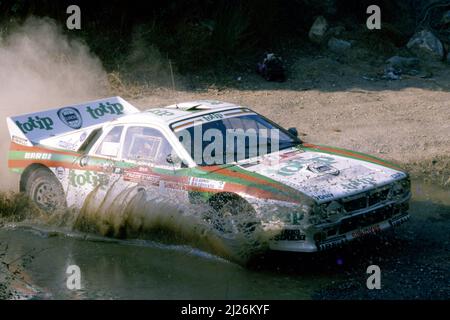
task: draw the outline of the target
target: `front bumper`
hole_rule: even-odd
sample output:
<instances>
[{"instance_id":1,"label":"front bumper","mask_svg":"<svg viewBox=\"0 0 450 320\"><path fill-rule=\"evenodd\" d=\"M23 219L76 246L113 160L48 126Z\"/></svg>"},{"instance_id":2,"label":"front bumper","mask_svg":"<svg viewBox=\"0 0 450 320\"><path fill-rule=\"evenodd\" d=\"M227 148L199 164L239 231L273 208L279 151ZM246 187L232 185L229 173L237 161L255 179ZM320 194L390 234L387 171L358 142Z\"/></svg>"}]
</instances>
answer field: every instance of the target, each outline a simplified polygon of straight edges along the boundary
<instances>
[{"instance_id":1,"label":"front bumper","mask_svg":"<svg viewBox=\"0 0 450 320\"><path fill-rule=\"evenodd\" d=\"M301 238L298 237L294 239L284 236L276 240L272 240L269 244L270 249L278 251L307 252L314 252L327 250L341 245L347 242L370 235L376 234L400 225L409 220L408 205L409 199L399 204L380 207L355 215L349 218L342 218L339 222L332 224L316 226L304 232ZM294 229L287 229L287 234L291 234Z\"/></svg>"}]
</instances>

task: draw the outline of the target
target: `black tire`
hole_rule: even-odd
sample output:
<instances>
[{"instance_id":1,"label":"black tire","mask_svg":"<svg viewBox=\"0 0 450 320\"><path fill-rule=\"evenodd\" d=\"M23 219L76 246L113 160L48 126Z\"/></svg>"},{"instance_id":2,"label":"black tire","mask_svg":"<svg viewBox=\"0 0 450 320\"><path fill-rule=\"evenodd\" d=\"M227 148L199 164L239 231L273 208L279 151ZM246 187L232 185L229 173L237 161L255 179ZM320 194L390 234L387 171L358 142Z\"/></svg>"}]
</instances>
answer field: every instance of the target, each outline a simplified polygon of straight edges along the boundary
<instances>
[{"instance_id":1,"label":"black tire","mask_svg":"<svg viewBox=\"0 0 450 320\"><path fill-rule=\"evenodd\" d=\"M213 211L208 218L208 221L216 231L227 237L233 237L239 235L249 236L254 233L260 224L255 215L255 212L252 206L244 200L237 197L229 197L225 196L216 198L211 204Z\"/></svg>"},{"instance_id":2,"label":"black tire","mask_svg":"<svg viewBox=\"0 0 450 320\"><path fill-rule=\"evenodd\" d=\"M64 191L61 184L52 172L45 168L41 167L33 170L28 176L25 185L25 192L28 196L31 199L42 209L50 213L66 207L66 200Z\"/></svg>"}]
</instances>

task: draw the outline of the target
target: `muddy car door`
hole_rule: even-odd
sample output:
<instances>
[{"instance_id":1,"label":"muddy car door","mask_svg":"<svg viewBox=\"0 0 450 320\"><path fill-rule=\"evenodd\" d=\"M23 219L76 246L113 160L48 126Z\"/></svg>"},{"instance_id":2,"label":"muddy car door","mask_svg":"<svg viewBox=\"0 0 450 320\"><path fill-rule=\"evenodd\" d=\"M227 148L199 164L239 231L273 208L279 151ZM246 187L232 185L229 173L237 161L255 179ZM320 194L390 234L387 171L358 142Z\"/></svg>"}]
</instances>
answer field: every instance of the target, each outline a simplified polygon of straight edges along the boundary
<instances>
[{"instance_id":1,"label":"muddy car door","mask_svg":"<svg viewBox=\"0 0 450 320\"><path fill-rule=\"evenodd\" d=\"M93 198L100 198L120 179L121 174L119 157L124 129L123 125L116 126L110 126L92 133L92 140L89 144L76 160L73 166L69 171L68 176L69 185L68 183L67 196L68 204L81 208L87 199L92 202ZM97 195L91 195L94 190Z\"/></svg>"},{"instance_id":2,"label":"muddy car door","mask_svg":"<svg viewBox=\"0 0 450 320\"><path fill-rule=\"evenodd\" d=\"M183 166L181 161L177 161L179 157L174 148L162 131L155 127L147 126L130 125L126 128L121 157L123 164L123 172L122 179L126 182L135 183L141 190L145 190L154 197L165 199L170 199L170 201L181 203L187 203L188 197L186 186L189 180L188 177L182 174Z\"/></svg>"}]
</instances>

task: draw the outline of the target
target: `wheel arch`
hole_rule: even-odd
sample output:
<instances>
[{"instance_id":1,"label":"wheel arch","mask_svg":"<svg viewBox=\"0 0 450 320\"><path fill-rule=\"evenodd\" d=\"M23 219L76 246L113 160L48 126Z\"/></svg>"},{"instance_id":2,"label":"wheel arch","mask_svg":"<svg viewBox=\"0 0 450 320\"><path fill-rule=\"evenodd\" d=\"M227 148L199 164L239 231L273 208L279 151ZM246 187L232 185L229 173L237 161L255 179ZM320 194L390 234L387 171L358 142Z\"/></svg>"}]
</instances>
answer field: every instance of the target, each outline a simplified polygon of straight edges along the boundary
<instances>
[{"instance_id":1,"label":"wheel arch","mask_svg":"<svg viewBox=\"0 0 450 320\"><path fill-rule=\"evenodd\" d=\"M233 200L238 200L243 202L254 209L253 207L246 199L239 195L235 193L231 192L220 192L211 196L208 200L209 205L215 210L219 209L222 205L228 201Z\"/></svg>"},{"instance_id":2,"label":"wheel arch","mask_svg":"<svg viewBox=\"0 0 450 320\"><path fill-rule=\"evenodd\" d=\"M20 192L24 192L25 190L26 184L29 177L32 173L33 172L38 169L43 169L47 171L56 177L52 171L46 166L38 163L34 163L25 168L25 169L21 175L19 185L19 190Z\"/></svg>"}]
</instances>

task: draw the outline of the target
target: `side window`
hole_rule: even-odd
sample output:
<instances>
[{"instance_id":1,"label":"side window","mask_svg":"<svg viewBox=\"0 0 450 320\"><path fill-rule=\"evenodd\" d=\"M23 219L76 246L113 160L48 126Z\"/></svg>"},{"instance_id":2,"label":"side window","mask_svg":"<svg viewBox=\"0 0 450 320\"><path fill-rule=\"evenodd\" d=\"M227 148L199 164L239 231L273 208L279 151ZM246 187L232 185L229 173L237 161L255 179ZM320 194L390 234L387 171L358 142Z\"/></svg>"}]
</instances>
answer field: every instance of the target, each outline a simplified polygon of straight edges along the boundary
<instances>
[{"instance_id":1,"label":"side window","mask_svg":"<svg viewBox=\"0 0 450 320\"><path fill-rule=\"evenodd\" d=\"M135 161L151 163L157 165L169 165L166 160L168 155L173 153L173 148L160 131L156 129L145 127L129 127L126 133L122 157L123 159Z\"/></svg>"},{"instance_id":2,"label":"side window","mask_svg":"<svg viewBox=\"0 0 450 320\"><path fill-rule=\"evenodd\" d=\"M116 127L115 127L105 136L95 152L95 154L103 156L112 157L117 157L120 149L120 143L121 135L123 130L123 126L118 126Z\"/></svg>"}]
</instances>

